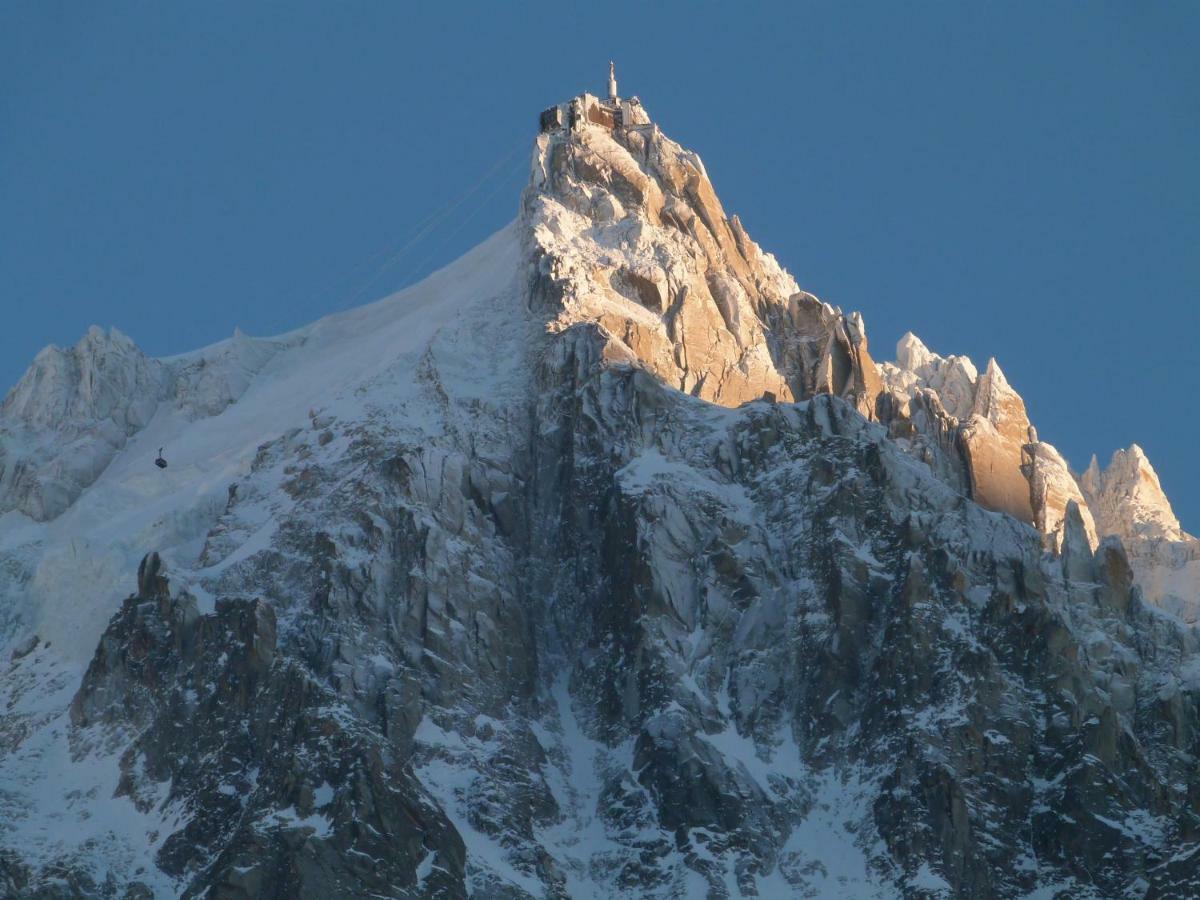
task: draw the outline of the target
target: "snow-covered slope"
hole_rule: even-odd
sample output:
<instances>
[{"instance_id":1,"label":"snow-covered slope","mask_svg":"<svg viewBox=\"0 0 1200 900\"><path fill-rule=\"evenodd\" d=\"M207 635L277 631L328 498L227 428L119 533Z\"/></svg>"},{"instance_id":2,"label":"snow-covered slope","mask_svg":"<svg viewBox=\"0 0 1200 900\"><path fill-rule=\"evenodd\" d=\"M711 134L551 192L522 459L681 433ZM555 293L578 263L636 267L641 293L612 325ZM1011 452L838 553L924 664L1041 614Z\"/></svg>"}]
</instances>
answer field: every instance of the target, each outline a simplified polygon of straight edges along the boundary
<instances>
[{"instance_id":1,"label":"snow-covered slope","mask_svg":"<svg viewBox=\"0 0 1200 900\"><path fill-rule=\"evenodd\" d=\"M229 487L248 474L261 444L295 430L312 430L332 415L345 421L392 414L408 422L400 408L418 392L420 362L433 335L479 305L499 306L497 298L514 295L518 254L515 227L509 227L461 260L412 289L272 340L254 340L242 334L192 354L165 360L147 360L125 336L93 329L71 352L49 347L8 398L0 424L10 465L44 484L78 448L59 436L99 432L119 423L124 426L119 452L96 467L78 501L45 522L32 522L12 509L0 521L0 552L23 565L8 582L5 609L14 612L27 627L86 664L106 623L129 590L129 577L149 547L159 551L179 578L192 571L200 581L212 574L196 566L209 531L229 501ZM488 358L491 336L462 348L465 366ZM20 445L9 434L36 427L53 451L33 442ZM152 464L160 448L170 467L161 471ZM84 358L84 366L63 367L62 358ZM91 370L102 372L108 381L98 386Z\"/></svg>"},{"instance_id":2,"label":"snow-covered slope","mask_svg":"<svg viewBox=\"0 0 1200 900\"><path fill-rule=\"evenodd\" d=\"M1200 886L1195 760L1200 752L1200 660L1195 630L1142 598L1194 600L1189 565L1156 548L1190 547L1140 456L1076 479L1054 447L1039 440L999 366L937 356L907 335L893 364L874 364L862 322L804 293L722 208L699 158L664 136L640 107L580 98L537 138L517 222L417 287L271 340L235 337L181 358L150 360L119 333L94 330L74 349L44 351L0 412L0 892L15 896L396 897L1067 896L1184 895Z\"/></svg>"},{"instance_id":3,"label":"snow-covered slope","mask_svg":"<svg viewBox=\"0 0 1200 900\"><path fill-rule=\"evenodd\" d=\"M516 226L510 226L455 263L413 288L272 340L256 341L241 335L183 357L147 361L125 336L93 329L73 351L47 350L9 397L0 427L8 460L27 452L19 464L41 481L71 452L93 453L91 444L56 445L56 435L95 434L97 421L114 409L139 409L141 418L120 414L130 424L118 450L70 507L43 523L11 509L0 518L0 603L10 654L36 648L4 685L10 697L8 736L17 741L4 760L0 841L13 828L12 845L29 864L47 864L97 841L96 859L156 851L162 837L162 816L139 817L127 800L110 801L119 776L114 759L71 766L66 712L106 625L129 593L140 561L150 548L162 555L176 588L193 592L200 612L213 612L214 594L208 591L228 569L268 547L295 505L282 486L287 474L273 469L256 476L255 461L270 443L310 438L314 452L343 455L357 428L376 423L416 440L446 423L424 403L422 383L434 336L447 330L456 336L440 345L466 395L503 394L505 377L524 378L514 358L498 353L508 342L491 327L497 315L518 331L522 317L515 278L518 256ZM238 504L245 530L218 550L214 529L238 499L238 491L255 499ZM41 423L48 440L17 443L8 436ZM91 369L107 375L103 391L94 390ZM74 356L87 361L64 372L60 360ZM160 447L170 466L162 471L153 464ZM35 741L21 735L33 722L40 728ZM44 446L59 450L45 459Z\"/></svg>"}]
</instances>

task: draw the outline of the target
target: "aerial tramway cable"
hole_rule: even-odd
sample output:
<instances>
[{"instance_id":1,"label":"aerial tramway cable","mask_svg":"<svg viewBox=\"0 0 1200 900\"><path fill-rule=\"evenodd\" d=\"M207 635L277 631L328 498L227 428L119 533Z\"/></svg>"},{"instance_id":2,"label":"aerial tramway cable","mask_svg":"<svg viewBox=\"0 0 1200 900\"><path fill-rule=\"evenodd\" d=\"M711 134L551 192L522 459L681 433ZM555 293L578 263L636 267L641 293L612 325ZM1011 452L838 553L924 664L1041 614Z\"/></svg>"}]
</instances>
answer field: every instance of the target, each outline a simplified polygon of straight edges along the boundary
<instances>
[{"instance_id":1,"label":"aerial tramway cable","mask_svg":"<svg viewBox=\"0 0 1200 900\"><path fill-rule=\"evenodd\" d=\"M455 237L486 207L488 203L506 184L508 179L524 165L524 161L519 159L516 166L511 165L506 168L500 177L496 178L492 188L473 209L460 219L451 231L446 234L442 240L442 247L446 246ZM424 269L434 255L432 251L423 258L422 262L407 273L399 284L405 286Z\"/></svg>"},{"instance_id":2,"label":"aerial tramway cable","mask_svg":"<svg viewBox=\"0 0 1200 900\"><path fill-rule=\"evenodd\" d=\"M523 138L520 143L490 166L483 176L466 190L434 212L424 217L417 225L417 232L376 269L369 279L344 304L336 304L335 308L343 308L352 304L378 279L381 274L401 259L410 250L431 234L453 213L490 181L496 180L491 190L484 196L483 201L466 215L444 239L449 240L458 234L481 210L516 170L510 163L517 152L525 146L526 142ZM160 469L168 468L161 446L153 463ZM427 254L420 264L405 277L406 281L421 270L428 262L432 254ZM389 246L371 256L367 262L372 262L388 251ZM497 180L498 174L504 176Z\"/></svg>"},{"instance_id":3,"label":"aerial tramway cable","mask_svg":"<svg viewBox=\"0 0 1200 900\"><path fill-rule=\"evenodd\" d=\"M379 278L382 274L401 260L411 250L440 227L449 216L503 171L506 177L510 171L504 168L518 152L528 145L527 139L523 138L520 142L491 165L479 179L463 192L443 205L440 209L422 219L418 226L418 230L382 263L375 270L367 280L344 301L334 304L334 308L346 308L353 305ZM496 188L485 197L485 201L494 195ZM370 260L378 258L381 254L376 252ZM468 219L473 217L475 213L471 213ZM454 234L462 228L461 224Z\"/></svg>"}]
</instances>

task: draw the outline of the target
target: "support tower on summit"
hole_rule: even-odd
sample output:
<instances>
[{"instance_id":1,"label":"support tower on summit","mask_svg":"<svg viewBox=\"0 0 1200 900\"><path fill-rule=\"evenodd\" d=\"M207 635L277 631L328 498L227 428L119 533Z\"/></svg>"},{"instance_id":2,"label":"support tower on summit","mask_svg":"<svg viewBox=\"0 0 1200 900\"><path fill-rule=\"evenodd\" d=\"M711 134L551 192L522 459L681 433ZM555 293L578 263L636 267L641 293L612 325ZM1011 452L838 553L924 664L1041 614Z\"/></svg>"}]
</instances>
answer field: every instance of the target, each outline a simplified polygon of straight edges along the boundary
<instances>
[{"instance_id":1,"label":"support tower on summit","mask_svg":"<svg viewBox=\"0 0 1200 900\"><path fill-rule=\"evenodd\" d=\"M539 129L541 133L565 131L574 132L589 126L598 126L612 130L633 128L652 125L637 96L623 101L619 96L614 64L611 60L609 66L607 100L585 92L566 103L558 104L543 111L540 116Z\"/></svg>"}]
</instances>

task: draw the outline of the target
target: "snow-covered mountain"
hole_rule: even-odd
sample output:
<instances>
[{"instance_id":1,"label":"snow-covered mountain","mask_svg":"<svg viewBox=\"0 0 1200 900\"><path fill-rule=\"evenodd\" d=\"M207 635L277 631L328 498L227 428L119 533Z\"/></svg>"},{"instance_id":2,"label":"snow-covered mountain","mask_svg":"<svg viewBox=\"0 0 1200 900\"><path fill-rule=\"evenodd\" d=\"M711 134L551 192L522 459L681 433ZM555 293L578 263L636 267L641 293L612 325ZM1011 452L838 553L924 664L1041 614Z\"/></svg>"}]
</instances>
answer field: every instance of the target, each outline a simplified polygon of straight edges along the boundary
<instances>
[{"instance_id":1,"label":"snow-covered mountain","mask_svg":"<svg viewBox=\"0 0 1200 900\"><path fill-rule=\"evenodd\" d=\"M44 350L0 408L0 894L17 897L1174 897L1200 892L1200 639L1200 544L1181 530L1147 460L1137 446L1078 476L1036 431L997 363L938 356L907 334L891 364L872 360L863 321L806 294L722 207L698 156L665 137L638 102L584 96L545 111L517 221L416 287L271 340L234 337L183 357L150 360L122 333L92 329L74 348Z\"/></svg>"}]
</instances>

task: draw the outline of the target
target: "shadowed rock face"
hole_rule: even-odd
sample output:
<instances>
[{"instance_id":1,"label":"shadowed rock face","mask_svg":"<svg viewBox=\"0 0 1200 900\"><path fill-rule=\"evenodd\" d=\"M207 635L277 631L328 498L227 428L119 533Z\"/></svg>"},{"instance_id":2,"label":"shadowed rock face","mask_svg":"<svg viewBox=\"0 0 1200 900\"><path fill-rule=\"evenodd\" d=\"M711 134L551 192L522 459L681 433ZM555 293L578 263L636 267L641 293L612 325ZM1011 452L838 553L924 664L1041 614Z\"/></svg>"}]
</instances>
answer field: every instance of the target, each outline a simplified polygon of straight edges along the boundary
<instances>
[{"instance_id":1,"label":"shadowed rock face","mask_svg":"<svg viewBox=\"0 0 1200 900\"><path fill-rule=\"evenodd\" d=\"M100 475L134 435L146 426L161 406L173 407L189 418L216 415L237 399L251 379L273 355L278 345L268 341L255 341L236 330L232 339L194 357L168 363L146 357L130 338L115 329L103 330L94 325L73 348L51 346L40 352L31 367L0 405L0 514L14 509L37 521L50 521L64 512Z\"/></svg>"},{"instance_id":2,"label":"shadowed rock face","mask_svg":"<svg viewBox=\"0 0 1200 900\"><path fill-rule=\"evenodd\" d=\"M1075 493L1058 490L1056 452L1032 441L1023 405L991 365L984 385L967 361L938 362L909 346L911 379L870 362L861 323L804 294L722 209L697 158L653 130L588 129L539 137L520 224L523 257L510 306L467 309L424 347L408 394L397 365L358 385L346 410L313 410L306 425L264 438L204 537L189 578L151 551L136 574L137 589L112 617L70 706L70 749L79 766L114 761L118 792L146 826L131 833L156 871L98 864L87 848L50 863L0 851L0 889L16 896L139 896L155 889L189 897L1021 897L1038 890L1073 896L1186 896L1200 890L1200 855L1189 853L1200 828L1200 681L1191 676L1197 635L1145 605L1120 542L1094 543ZM960 437L961 418L995 432L1023 487L984 477L983 452ZM1055 556L1026 522L976 503L989 490L1029 519L1062 505ZM31 723L0 712L0 754L20 749ZM22 685L47 651L38 644L11 660L8 683ZM514 373L479 387L480 372L504 363Z\"/></svg>"},{"instance_id":3,"label":"shadowed rock face","mask_svg":"<svg viewBox=\"0 0 1200 900\"><path fill-rule=\"evenodd\" d=\"M146 812L161 803L187 809L186 822L163 841L154 860L187 887L182 896L224 898L353 896L368 892L417 897L422 889L461 897L464 851L460 837L382 736L338 715L336 698L305 666L277 654L276 614L264 601L220 600L212 614L200 615L190 595L172 596L157 553L150 555L139 573L139 592L127 600L105 634L71 707L77 754L86 755L91 741L121 746L119 794ZM416 874L419 862L434 853L441 865L419 889Z\"/></svg>"},{"instance_id":4,"label":"shadowed rock face","mask_svg":"<svg viewBox=\"0 0 1200 900\"><path fill-rule=\"evenodd\" d=\"M30 369L0 405L0 514L14 508L37 520L52 519L64 511L105 468L130 436L149 421L166 389L163 364L147 358L129 338L114 329L107 332L93 326L74 348L51 346L40 352Z\"/></svg>"},{"instance_id":5,"label":"shadowed rock face","mask_svg":"<svg viewBox=\"0 0 1200 900\"><path fill-rule=\"evenodd\" d=\"M951 890L964 896L1018 896L1052 870L1110 893L1144 875L1157 885L1170 883L1155 849L1106 821L1131 821L1153 807L1179 838L1191 831L1197 810L1181 782L1173 797L1160 785L1193 769L1189 754L1159 743L1158 726L1138 726L1140 689L1167 654L1186 654L1193 641L1140 608L1120 549L1108 545L1094 559L1086 540L1073 540L1061 562L1046 568L1036 535L949 492L938 492L843 403L818 397L803 407L753 407L711 441L730 452L656 450L680 462L671 477L641 482L635 462L613 473L622 489L589 578L594 629L573 680L614 738L634 730L637 779L660 819L680 836L708 828L720 835L716 864L698 850L690 862L718 883L723 863L731 864L743 894L756 889L756 874L787 861L790 829L813 811L815 771L868 772L875 790L856 832L865 844L880 841L874 863L896 893L915 893L916 874L933 858ZM583 410L651 409L664 444L688 406L647 399L662 390L636 374L613 374L588 391L624 395L626 400L585 402ZM603 458L602 448L638 443L639 424L588 413L577 424L576 459ZM723 745L730 727L758 746L769 774L746 786L741 768L710 747ZM749 527L718 485L742 485L755 509ZM1084 619L1107 634L1100 656L1076 634ZM802 764L781 764L780 733L795 740ZM691 455L719 459L698 485ZM1078 838L1078 822L1096 841Z\"/></svg>"}]
</instances>

